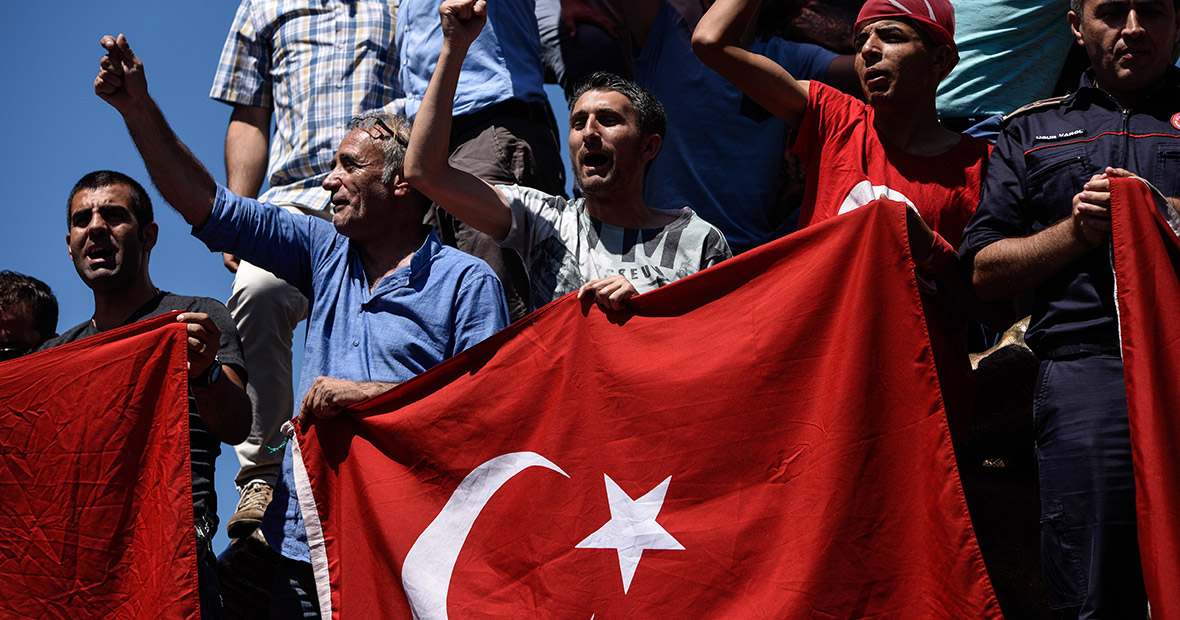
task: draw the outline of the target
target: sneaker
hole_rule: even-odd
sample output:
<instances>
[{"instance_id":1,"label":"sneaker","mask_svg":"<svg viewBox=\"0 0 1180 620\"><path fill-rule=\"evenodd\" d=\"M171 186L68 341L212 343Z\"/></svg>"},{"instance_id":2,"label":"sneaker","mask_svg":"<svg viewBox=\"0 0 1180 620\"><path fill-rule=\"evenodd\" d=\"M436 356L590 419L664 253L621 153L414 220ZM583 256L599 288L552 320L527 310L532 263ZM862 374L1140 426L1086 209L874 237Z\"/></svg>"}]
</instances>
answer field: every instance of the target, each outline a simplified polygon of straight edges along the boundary
<instances>
[{"instance_id":1,"label":"sneaker","mask_svg":"<svg viewBox=\"0 0 1180 620\"><path fill-rule=\"evenodd\" d=\"M243 489L235 513L226 524L227 535L232 539L247 537L259 528L266 509L272 498L273 492L272 486L260 480L256 480L247 484Z\"/></svg>"}]
</instances>

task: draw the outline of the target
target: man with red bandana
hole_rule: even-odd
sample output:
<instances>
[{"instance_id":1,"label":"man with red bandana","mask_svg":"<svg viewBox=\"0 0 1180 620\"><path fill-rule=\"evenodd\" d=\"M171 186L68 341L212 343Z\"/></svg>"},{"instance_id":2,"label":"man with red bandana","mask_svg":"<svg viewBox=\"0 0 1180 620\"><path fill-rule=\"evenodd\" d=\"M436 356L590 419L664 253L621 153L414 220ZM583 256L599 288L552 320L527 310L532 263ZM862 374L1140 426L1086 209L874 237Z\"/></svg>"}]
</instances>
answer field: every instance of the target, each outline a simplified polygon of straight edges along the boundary
<instances>
[{"instance_id":1,"label":"man with red bandana","mask_svg":"<svg viewBox=\"0 0 1180 620\"><path fill-rule=\"evenodd\" d=\"M939 122L935 104L936 89L958 61L952 5L946 0L870 0L864 4L855 24L855 69L866 97L864 102L819 82L797 80L775 62L740 46L741 34L758 7L758 0L718 0L701 20L693 35L693 46L701 60L771 112L798 128L793 149L807 165L807 185L799 222L801 228L857 208L882 197L909 204L934 234L911 225L911 231L924 234L921 241L912 239L918 259L930 248L929 257L918 266L922 275L930 276L946 294L962 282L955 278L952 261L964 229L976 207L989 150L988 142L945 129ZM930 333L952 430L962 430L973 408L974 391L966 352L965 319L959 307L971 299L948 294L936 295L927 277L923 302L931 329Z\"/></svg>"}]
</instances>

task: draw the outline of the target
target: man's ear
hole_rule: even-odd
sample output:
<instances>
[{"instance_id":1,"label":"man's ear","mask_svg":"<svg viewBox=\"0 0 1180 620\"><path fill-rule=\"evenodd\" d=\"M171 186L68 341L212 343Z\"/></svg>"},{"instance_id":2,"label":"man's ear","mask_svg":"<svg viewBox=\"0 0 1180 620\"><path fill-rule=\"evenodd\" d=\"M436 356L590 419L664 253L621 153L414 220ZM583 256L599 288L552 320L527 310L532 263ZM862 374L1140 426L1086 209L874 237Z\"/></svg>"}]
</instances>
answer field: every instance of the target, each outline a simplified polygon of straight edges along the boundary
<instances>
[{"instance_id":1,"label":"man's ear","mask_svg":"<svg viewBox=\"0 0 1180 620\"><path fill-rule=\"evenodd\" d=\"M1072 10L1067 13L1067 18L1071 29L1075 37L1077 44L1084 47L1085 44L1082 32L1081 17Z\"/></svg>"},{"instance_id":2,"label":"man's ear","mask_svg":"<svg viewBox=\"0 0 1180 620\"><path fill-rule=\"evenodd\" d=\"M655 158L662 147L662 137L656 133L643 138L642 142L641 161L646 164Z\"/></svg>"},{"instance_id":3,"label":"man's ear","mask_svg":"<svg viewBox=\"0 0 1180 620\"><path fill-rule=\"evenodd\" d=\"M403 196L407 195L414 190L405 177L401 168L395 173L391 182L393 193L397 196Z\"/></svg>"},{"instance_id":4,"label":"man's ear","mask_svg":"<svg viewBox=\"0 0 1180 620\"><path fill-rule=\"evenodd\" d=\"M141 234L143 241L144 250L150 252L158 240L158 223L153 221L141 229Z\"/></svg>"},{"instance_id":5,"label":"man's ear","mask_svg":"<svg viewBox=\"0 0 1180 620\"><path fill-rule=\"evenodd\" d=\"M940 77L944 77L949 74L952 56L950 46L943 44L937 46L934 51L932 66L937 70Z\"/></svg>"},{"instance_id":6,"label":"man's ear","mask_svg":"<svg viewBox=\"0 0 1180 620\"><path fill-rule=\"evenodd\" d=\"M70 241L70 235L67 231L66 239L67 247L67 252L71 259L71 262L74 258L73 256L72 247Z\"/></svg>"}]
</instances>

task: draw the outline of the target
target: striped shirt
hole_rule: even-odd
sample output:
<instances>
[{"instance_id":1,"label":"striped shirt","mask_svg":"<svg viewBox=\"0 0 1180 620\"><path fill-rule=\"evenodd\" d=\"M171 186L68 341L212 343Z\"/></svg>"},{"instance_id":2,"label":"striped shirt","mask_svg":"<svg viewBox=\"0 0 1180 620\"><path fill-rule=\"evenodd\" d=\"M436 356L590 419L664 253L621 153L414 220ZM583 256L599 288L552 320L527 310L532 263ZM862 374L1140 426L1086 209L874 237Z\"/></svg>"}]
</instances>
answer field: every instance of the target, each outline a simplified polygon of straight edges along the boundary
<instances>
[{"instance_id":1,"label":"striped shirt","mask_svg":"<svg viewBox=\"0 0 1180 620\"><path fill-rule=\"evenodd\" d=\"M262 201L324 209L329 206L329 193L320 187L340 142L347 133L344 127L352 117L377 108L396 113L402 105L398 77L398 53L392 45L398 0L242 0L222 52L210 96L228 104L272 108L276 128L270 144L267 180L270 187L261 197Z\"/></svg>"}]
</instances>

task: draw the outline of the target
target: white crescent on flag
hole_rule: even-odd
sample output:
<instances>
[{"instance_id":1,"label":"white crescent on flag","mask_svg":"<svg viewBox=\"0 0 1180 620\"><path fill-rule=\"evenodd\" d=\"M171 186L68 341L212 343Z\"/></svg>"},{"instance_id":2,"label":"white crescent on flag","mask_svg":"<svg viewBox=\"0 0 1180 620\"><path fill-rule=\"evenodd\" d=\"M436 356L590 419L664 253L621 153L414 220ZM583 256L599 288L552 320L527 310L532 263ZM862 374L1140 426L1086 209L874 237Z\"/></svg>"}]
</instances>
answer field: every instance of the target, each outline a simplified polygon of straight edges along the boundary
<instances>
[{"instance_id":1,"label":"white crescent on flag","mask_svg":"<svg viewBox=\"0 0 1180 620\"><path fill-rule=\"evenodd\" d=\"M402 583L415 620L447 620L447 596L453 569L465 541L476 519L496 491L515 475L530 467L543 467L569 477L565 472L544 457L532 452L515 452L493 458L476 468L463 479L439 514L416 540L405 558L402 569Z\"/></svg>"}]
</instances>

